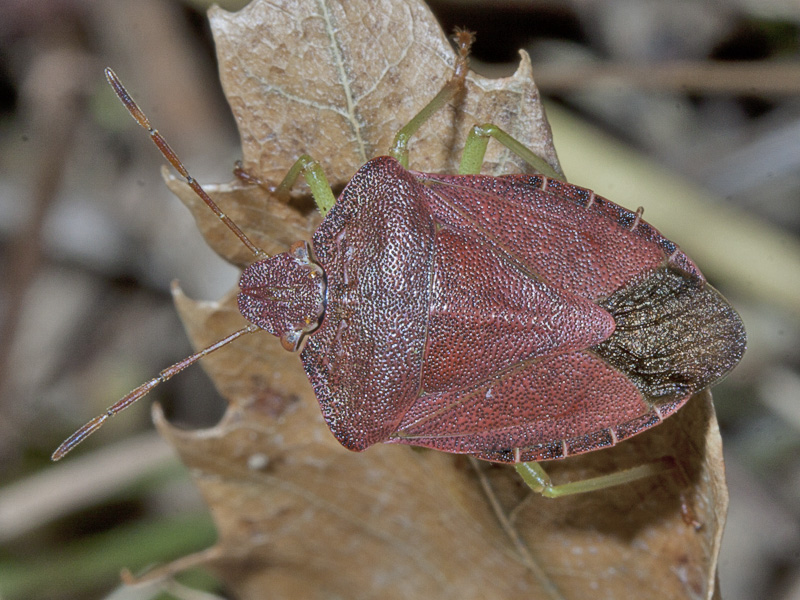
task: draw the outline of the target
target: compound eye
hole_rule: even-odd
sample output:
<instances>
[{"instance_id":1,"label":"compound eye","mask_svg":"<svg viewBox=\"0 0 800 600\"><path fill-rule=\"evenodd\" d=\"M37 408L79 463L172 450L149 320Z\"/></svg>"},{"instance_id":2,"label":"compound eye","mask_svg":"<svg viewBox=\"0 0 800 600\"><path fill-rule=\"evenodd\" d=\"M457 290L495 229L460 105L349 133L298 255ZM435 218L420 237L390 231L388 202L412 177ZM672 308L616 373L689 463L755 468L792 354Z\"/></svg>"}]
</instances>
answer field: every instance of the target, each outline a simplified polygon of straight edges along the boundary
<instances>
[{"instance_id":1,"label":"compound eye","mask_svg":"<svg viewBox=\"0 0 800 600\"><path fill-rule=\"evenodd\" d=\"M283 347L290 352L294 352L298 350L299 345L302 338L302 332L296 330L294 331L287 332L280 336L280 340Z\"/></svg>"}]
</instances>

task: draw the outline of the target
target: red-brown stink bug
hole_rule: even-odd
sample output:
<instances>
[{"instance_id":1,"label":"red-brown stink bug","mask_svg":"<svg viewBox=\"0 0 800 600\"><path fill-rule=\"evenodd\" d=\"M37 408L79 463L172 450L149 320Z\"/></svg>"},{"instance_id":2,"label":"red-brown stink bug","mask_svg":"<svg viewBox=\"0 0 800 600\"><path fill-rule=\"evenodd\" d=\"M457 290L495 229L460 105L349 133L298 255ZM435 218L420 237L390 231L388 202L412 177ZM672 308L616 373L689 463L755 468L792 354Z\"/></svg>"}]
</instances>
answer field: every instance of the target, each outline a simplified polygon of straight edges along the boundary
<instances>
[{"instance_id":1,"label":"red-brown stink bug","mask_svg":"<svg viewBox=\"0 0 800 600\"><path fill-rule=\"evenodd\" d=\"M407 170L407 141L431 115L453 98L463 85L472 34L458 32L459 53L454 74L441 91L398 135L389 155L372 159L359 169L336 200L317 161L301 156L277 190L286 193L302 173L324 218L310 243L299 242L288 252L267 258L219 208L196 182L109 69L106 76L122 102L192 188L257 258L240 278L239 309L251 324L176 364L133 391L71 436L52 455L57 461L112 416L194 362L243 335L262 329L279 337L286 350L298 351L328 427L342 445L358 452L380 442L422 446L496 462L516 464L530 486L551 496L559 494L535 462L606 448L654 426L680 408L692 394L716 382L737 364L746 348L742 320L677 245L663 237L641 217L587 190L565 183L529 150L494 125L475 126L467 139L459 175L430 174ZM544 174L494 177L478 175L489 137L495 138ZM619 483L657 472L658 467L646 466L570 488L570 493Z\"/></svg>"}]
</instances>

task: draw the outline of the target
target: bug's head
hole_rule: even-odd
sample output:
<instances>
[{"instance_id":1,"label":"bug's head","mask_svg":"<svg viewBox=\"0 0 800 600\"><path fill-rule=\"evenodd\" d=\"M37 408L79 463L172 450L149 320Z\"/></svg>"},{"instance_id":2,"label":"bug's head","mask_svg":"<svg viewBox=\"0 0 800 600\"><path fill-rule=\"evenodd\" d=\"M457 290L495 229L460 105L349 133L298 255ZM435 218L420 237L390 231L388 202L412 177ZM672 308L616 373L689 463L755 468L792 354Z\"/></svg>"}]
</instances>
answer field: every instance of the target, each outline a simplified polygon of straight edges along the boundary
<instances>
[{"instance_id":1,"label":"bug's head","mask_svg":"<svg viewBox=\"0 0 800 600\"><path fill-rule=\"evenodd\" d=\"M243 271L239 284L241 290L238 296L238 306L245 318L262 329L279 337L283 346L290 351L297 351L306 334L318 328L324 312L325 288L324 271L312 258L308 244L304 242L296 242L289 251L251 264Z\"/></svg>"}]
</instances>

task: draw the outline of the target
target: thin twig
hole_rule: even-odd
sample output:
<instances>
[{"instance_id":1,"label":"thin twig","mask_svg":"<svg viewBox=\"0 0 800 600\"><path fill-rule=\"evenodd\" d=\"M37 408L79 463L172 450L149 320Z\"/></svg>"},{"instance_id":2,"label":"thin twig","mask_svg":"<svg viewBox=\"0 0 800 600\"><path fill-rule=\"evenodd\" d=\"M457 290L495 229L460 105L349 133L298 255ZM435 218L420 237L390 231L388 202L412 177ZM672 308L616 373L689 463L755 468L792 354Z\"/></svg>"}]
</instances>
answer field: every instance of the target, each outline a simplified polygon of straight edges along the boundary
<instances>
[{"instance_id":1,"label":"thin twig","mask_svg":"<svg viewBox=\"0 0 800 600\"><path fill-rule=\"evenodd\" d=\"M800 67L795 63L745 62L676 61L672 62L649 64L629 64L617 62L605 62L571 65L542 63L534 66L536 84L544 93L559 93L592 89L630 87L648 90L727 94L768 95L792 95L800 92Z\"/></svg>"}]
</instances>

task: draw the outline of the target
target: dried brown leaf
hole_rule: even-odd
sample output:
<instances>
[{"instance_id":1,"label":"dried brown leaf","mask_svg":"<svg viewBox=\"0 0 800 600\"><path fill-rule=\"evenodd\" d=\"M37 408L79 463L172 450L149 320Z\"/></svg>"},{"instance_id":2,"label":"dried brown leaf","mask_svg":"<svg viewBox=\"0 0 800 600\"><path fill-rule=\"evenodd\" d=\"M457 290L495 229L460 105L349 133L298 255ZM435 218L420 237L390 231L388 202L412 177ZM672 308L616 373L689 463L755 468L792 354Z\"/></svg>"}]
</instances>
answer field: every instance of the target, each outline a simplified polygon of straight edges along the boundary
<instances>
[{"instance_id":1,"label":"dried brown leaf","mask_svg":"<svg viewBox=\"0 0 800 600\"><path fill-rule=\"evenodd\" d=\"M285 251L293 242L303 239L308 240L321 219L318 212L299 211L279 200L262 187L233 182L229 184L205 186L206 191L231 219L242 228L255 245L271 255ZM253 255L208 208L183 180L175 177L164 167L162 173L169 188L190 210L195 218L198 228L210 246L221 256L234 264L243 267L253 261Z\"/></svg>"},{"instance_id":2,"label":"dried brown leaf","mask_svg":"<svg viewBox=\"0 0 800 600\"><path fill-rule=\"evenodd\" d=\"M278 184L296 158L305 152L319 159L333 187L346 183L363 162L388 150L397 131L439 90L452 73L454 55L451 46L427 7L420 0L338 1L314 2L291 0L280 2L254 2L236 14L212 8L210 16L219 56L222 83L240 129L246 170L269 183ZM504 128L556 167L557 163L527 54L523 58L517 74L505 80L491 80L471 75L463 102L454 118L454 111L441 111L417 136L412 147L411 166L455 171L469 127L489 120ZM498 174L526 169L523 162L507 150L495 145L488 155L485 173Z\"/></svg>"},{"instance_id":3,"label":"dried brown leaf","mask_svg":"<svg viewBox=\"0 0 800 600\"><path fill-rule=\"evenodd\" d=\"M548 465L556 482L576 480L672 455L680 467L669 474L594 493L551 501L531 493L511 468L472 461L464 457L385 444L356 455L342 448L328 431L297 356L284 351L277 340L265 334L248 336L203 361L230 408L218 427L198 432L175 431L157 414L159 427L190 467L219 527L218 546L194 559L215 568L241 598L281 597L414 598L709 598L713 596L716 562L727 503L719 436L708 393L701 394L664 424L614 448ZM246 170L271 184L278 182L301 152L318 157L334 185L342 185L365 160L388 149L395 132L437 92L450 73L455 56L428 10L415 0L398 0L375 3L288 0L280 3L258 1L234 16L214 8L211 13L224 84L242 134ZM475 122L496 122L556 166L555 152L525 54L516 76L495 82L472 76L458 111L446 110L424 128L411 147L411 164L423 170L453 171L468 128ZM297 239L309 239L318 217L277 202L263 188L236 183L210 190L225 211L268 253L280 251ZM175 300L193 342L200 348L243 325L232 295L220 303L195 303L178 292ZM210 244L227 259L243 265L251 257L179 180L168 184L191 208ZM523 168L503 149L491 143L488 173L514 172ZM685 521L684 502L702 526L699 531Z\"/></svg>"}]
</instances>

